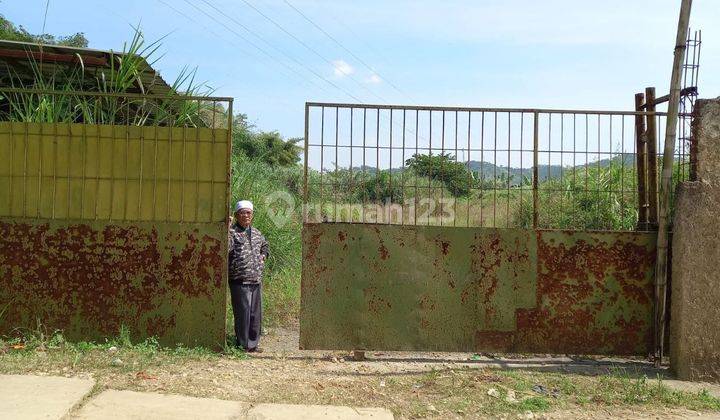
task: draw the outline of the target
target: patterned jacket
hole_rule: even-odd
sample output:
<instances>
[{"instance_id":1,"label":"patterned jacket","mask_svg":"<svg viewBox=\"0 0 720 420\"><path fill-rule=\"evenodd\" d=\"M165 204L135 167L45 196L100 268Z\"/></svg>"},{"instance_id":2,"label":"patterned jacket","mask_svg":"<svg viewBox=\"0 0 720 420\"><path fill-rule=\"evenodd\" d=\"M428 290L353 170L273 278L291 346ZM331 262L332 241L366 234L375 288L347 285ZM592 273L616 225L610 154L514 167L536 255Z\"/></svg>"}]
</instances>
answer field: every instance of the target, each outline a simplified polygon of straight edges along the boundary
<instances>
[{"instance_id":1,"label":"patterned jacket","mask_svg":"<svg viewBox=\"0 0 720 420\"><path fill-rule=\"evenodd\" d=\"M262 255L266 260L269 255L269 251L268 242L259 230L251 226L246 229L234 223L230 228L228 242L228 262L229 266L228 277L230 283L256 283L261 282L264 266Z\"/></svg>"}]
</instances>

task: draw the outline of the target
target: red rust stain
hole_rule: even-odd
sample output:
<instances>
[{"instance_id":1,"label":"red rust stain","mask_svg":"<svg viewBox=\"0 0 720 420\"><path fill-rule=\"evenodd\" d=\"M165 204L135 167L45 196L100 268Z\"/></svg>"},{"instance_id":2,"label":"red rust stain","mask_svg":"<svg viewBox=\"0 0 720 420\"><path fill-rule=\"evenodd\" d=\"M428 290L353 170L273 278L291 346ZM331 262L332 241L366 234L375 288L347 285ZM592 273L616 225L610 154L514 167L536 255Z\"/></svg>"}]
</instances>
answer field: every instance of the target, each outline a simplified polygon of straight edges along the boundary
<instances>
[{"instance_id":1,"label":"red rust stain","mask_svg":"<svg viewBox=\"0 0 720 420\"><path fill-rule=\"evenodd\" d=\"M307 249L306 259L311 260L311 261L315 259L315 256L320 245L321 239L323 235L321 231L316 233L312 234L308 240L305 245ZM306 229L310 229L307 226Z\"/></svg>"},{"instance_id":2,"label":"red rust stain","mask_svg":"<svg viewBox=\"0 0 720 420\"><path fill-rule=\"evenodd\" d=\"M461 297L461 301L462 305L467 303L474 288L474 284L470 283L464 288L463 289L460 296Z\"/></svg>"},{"instance_id":3,"label":"red rust stain","mask_svg":"<svg viewBox=\"0 0 720 420\"><path fill-rule=\"evenodd\" d=\"M378 250L380 254L380 258L383 260L387 260L389 256L389 253L387 249L384 245L385 244L381 244L378 249Z\"/></svg>"},{"instance_id":4,"label":"red rust stain","mask_svg":"<svg viewBox=\"0 0 720 420\"><path fill-rule=\"evenodd\" d=\"M367 304L368 311L374 314L377 314L381 312L386 308L391 308L391 304L385 299L377 294L377 288L373 286L368 287L363 289L364 298Z\"/></svg>"},{"instance_id":5,"label":"red rust stain","mask_svg":"<svg viewBox=\"0 0 720 420\"><path fill-rule=\"evenodd\" d=\"M173 314L156 314L159 309L183 296L211 298L222 285L223 262L221 241L208 236L200 237L197 231L184 232L160 240L156 228L146 229L133 225L108 225L98 230L86 224L67 225L51 229L48 224L0 223L0 237L4 238L0 252L0 266L8 268L0 271L0 296L4 295L14 302L3 321L3 328L19 326L40 316L47 327L82 332L89 334L116 335L122 324L128 326L134 334L162 336L173 328L175 322ZM156 311L144 325L140 320ZM177 249L171 248L176 240L183 245ZM169 261L163 261L163 255L170 257Z\"/></svg>"},{"instance_id":6,"label":"red rust stain","mask_svg":"<svg viewBox=\"0 0 720 420\"><path fill-rule=\"evenodd\" d=\"M651 347L651 316L643 317L652 313L652 285L646 277L654 263L654 250L615 233L608 243L595 239L590 242L576 238L570 245L543 239L542 233L538 233L538 264L537 309L517 311L517 329L521 332L524 347L544 351L586 354L597 353L630 354L643 354ZM619 309L614 306L618 298L628 300L631 309ZM607 279L613 277L620 287L619 293L608 289ZM616 314L614 320L600 321L598 316L609 312Z\"/></svg>"},{"instance_id":7,"label":"red rust stain","mask_svg":"<svg viewBox=\"0 0 720 420\"><path fill-rule=\"evenodd\" d=\"M497 310L493 305L492 299L497 289L499 281L497 271L503 262L504 257L509 263L513 263L513 252L503 249L501 239L499 234L493 234L488 241L487 235L476 235L474 243L471 247L472 253L474 257L472 265L473 272L477 274L483 299L486 319L493 319Z\"/></svg>"},{"instance_id":8,"label":"red rust stain","mask_svg":"<svg viewBox=\"0 0 720 420\"><path fill-rule=\"evenodd\" d=\"M450 243L446 241L442 241L440 242L441 248L441 252L442 250L443 255L448 255L450 244Z\"/></svg>"},{"instance_id":9,"label":"red rust stain","mask_svg":"<svg viewBox=\"0 0 720 420\"><path fill-rule=\"evenodd\" d=\"M494 331L475 331L475 345L478 350L483 351L512 351L514 348L514 335L512 332Z\"/></svg>"},{"instance_id":10,"label":"red rust stain","mask_svg":"<svg viewBox=\"0 0 720 420\"><path fill-rule=\"evenodd\" d=\"M424 310L434 311L436 307L435 302L427 296L423 296L420 301L419 304L420 308Z\"/></svg>"}]
</instances>

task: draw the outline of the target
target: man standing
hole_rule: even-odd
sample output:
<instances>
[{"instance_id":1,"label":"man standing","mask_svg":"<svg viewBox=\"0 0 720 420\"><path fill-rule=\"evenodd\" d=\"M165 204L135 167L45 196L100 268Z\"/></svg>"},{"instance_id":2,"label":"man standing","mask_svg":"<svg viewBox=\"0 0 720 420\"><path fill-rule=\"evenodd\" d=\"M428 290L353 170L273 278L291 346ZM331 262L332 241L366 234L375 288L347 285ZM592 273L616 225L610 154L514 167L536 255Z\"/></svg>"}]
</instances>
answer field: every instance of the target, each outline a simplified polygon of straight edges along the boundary
<instances>
[{"instance_id":1,"label":"man standing","mask_svg":"<svg viewBox=\"0 0 720 420\"><path fill-rule=\"evenodd\" d=\"M261 294L263 269L269 254L268 243L260 231L252 226L253 212L253 204L249 201L243 200L236 203L234 210L234 223L230 226L229 235L228 259L229 267L229 284L234 317L234 326L236 337L236 345L249 352L257 352L261 332L262 310Z\"/></svg>"}]
</instances>

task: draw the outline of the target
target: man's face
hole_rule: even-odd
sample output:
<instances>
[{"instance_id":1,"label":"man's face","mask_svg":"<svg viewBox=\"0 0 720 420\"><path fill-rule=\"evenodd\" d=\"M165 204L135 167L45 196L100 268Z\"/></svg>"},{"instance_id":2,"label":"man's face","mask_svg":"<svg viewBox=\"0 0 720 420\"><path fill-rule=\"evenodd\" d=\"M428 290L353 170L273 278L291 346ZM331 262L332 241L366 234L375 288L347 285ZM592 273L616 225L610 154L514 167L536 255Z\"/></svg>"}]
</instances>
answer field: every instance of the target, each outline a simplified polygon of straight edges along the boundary
<instances>
[{"instance_id":1,"label":"man's face","mask_svg":"<svg viewBox=\"0 0 720 420\"><path fill-rule=\"evenodd\" d=\"M235 213L235 217L239 225L246 228L251 224L253 217L253 211L248 209L240 209Z\"/></svg>"}]
</instances>

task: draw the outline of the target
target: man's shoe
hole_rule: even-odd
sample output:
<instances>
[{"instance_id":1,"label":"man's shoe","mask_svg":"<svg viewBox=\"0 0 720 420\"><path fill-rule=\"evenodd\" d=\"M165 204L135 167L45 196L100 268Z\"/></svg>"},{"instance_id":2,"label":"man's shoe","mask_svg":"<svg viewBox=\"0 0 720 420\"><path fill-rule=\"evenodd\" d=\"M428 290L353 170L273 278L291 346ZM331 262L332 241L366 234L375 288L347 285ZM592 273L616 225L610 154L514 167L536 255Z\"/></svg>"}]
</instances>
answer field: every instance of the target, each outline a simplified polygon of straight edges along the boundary
<instances>
[{"instance_id":1,"label":"man's shoe","mask_svg":"<svg viewBox=\"0 0 720 420\"><path fill-rule=\"evenodd\" d=\"M257 347L246 350L249 353L263 353L263 349L258 347Z\"/></svg>"}]
</instances>

